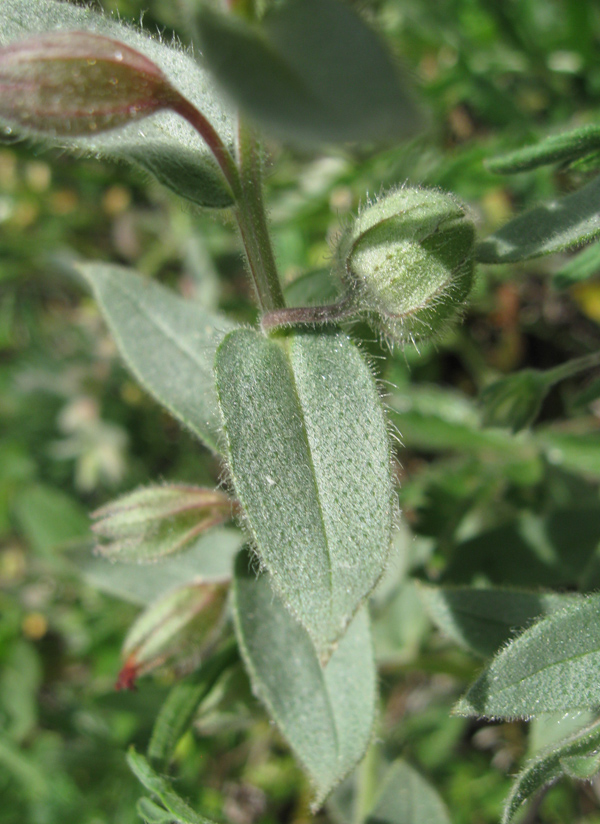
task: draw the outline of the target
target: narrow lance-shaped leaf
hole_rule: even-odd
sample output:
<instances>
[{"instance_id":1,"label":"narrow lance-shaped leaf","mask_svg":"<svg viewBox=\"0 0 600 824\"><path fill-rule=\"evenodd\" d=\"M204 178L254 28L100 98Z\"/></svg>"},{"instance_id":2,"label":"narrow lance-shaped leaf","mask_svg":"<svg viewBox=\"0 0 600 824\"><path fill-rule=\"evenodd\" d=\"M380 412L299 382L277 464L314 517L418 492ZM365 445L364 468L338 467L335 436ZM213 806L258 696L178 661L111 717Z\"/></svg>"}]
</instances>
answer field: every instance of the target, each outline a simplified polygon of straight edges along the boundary
<instances>
[{"instance_id":1,"label":"narrow lance-shaped leaf","mask_svg":"<svg viewBox=\"0 0 600 824\"><path fill-rule=\"evenodd\" d=\"M321 655L326 656L382 573L390 550L392 517L392 488L389 446L385 419L374 379L356 347L342 333L295 333L276 341L248 329L230 333L217 352L215 372L228 449L229 468L237 496L246 514L261 561L271 573L275 589L313 638Z\"/></svg>"},{"instance_id":2,"label":"narrow lance-shaped leaf","mask_svg":"<svg viewBox=\"0 0 600 824\"><path fill-rule=\"evenodd\" d=\"M179 740L191 723L202 702L209 694L217 681L228 667L239 660L235 643L232 638L229 643L216 653L194 673L175 684L161 708L154 724L152 735L148 749L148 756L154 761L164 763L169 761Z\"/></svg>"},{"instance_id":3,"label":"narrow lance-shaped leaf","mask_svg":"<svg viewBox=\"0 0 600 824\"><path fill-rule=\"evenodd\" d=\"M308 774L315 790L314 807L318 808L329 793L362 758L370 741L374 719L376 695L376 674L367 612L364 607L356 616L325 667L321 664L309 635L291 615L271 586L269 574L264 573L257 578L249 552L245 551L238 558L234 583L234 615L240 650L250 675L254 692L264 704Z\"/></svg>"},{"instance_id":4,"label":"narrow lance-shaped leaf","mask_svg":"<svg viewBox=\"0 0 600 824\"><path fill-rule=\"evenodd\" d=\"M552 135L538 141L535 145L527 146L488 161L486 165L490 171L501 174L508 174L532 169L545 165L569 162L585 156L600 149L600 126L592 124L562 134Z\"/></svg>"},{"instance_id":5,"label":"narrow lance-shaped leaf","mask_svg":"<svg viewBox=\"0 0 600 824\"><path fill-rule=\"evenodd\" d=\"M213 375L213 363L217 347L234 325L224 317L207 312L195 303L184 300L171 291L125 268L103 264L79 264L78 268L90 284L127 365L144 388L214 451L219 451L221 427Z\"/></svg>"},{"instance_id":6,"label":"narrow lance-shaped leaf","mask_svg":"<svg viewBox=\"0 0 600 824\"><path fill-rule=\"evenodd\" d=\"M478 261L484 263L505 263L522 261L574 248L596 238L600 233L600 176L579 190L566 196L535 207L510 221L477 245L476 256Z\"/></svg>"},{"instance_id":7,"label":"narrow lance-shaped leaf","mask_svg":"<svg viewBox=\"0 0 600 824\"><path fill-rule=\"evenodd\" d=\"M454 708L454 713L497 718L527 718L541 713L595 708L600 704L600 595L592 595L565 609L540 621L501 651Z\"/></svg>"},{"instance_id":8,"label":"narrow lance-shaped leaf","mask_svg":"<svg viewBox=\"0 0 600 824\"><path fill-rule=\"evenodd\" d=\"M584 281L596 276L600 271L600 242L596 242L583 250L574 256L552 276L552 286L557 289L566 289L579 282Z\"/></svg>"},{"instance_id":9,"label":"narrow lance-shaped leaf","mask_svg":"<svg viewBox=\"0 0 600 824\"><path fill-rule=\"evenodd\" d=\"M173 820L179 824L215 824L210 820L197 813L178 795L174 792L169 781L156 773L145 758L131 747L127 755L127 761L131 770L145 788L157 798L168 812L172 814ZM158 810L151 808L151 812L155 817Z\"/></svg>"},{"instance_id":10,"label":"narrow lance-shaped leaf","mask_svg":"<svg viewBox=\"0 0 600 824\"><path fill-rule=\"evenodd\" d=\"M57 145L81 153L128 161L142 167L178 194L202 206L221 208L232 204L231 192L207 144L190 125L171 111L162 111L149 117L141 124L137 122L142 113L164 108L169 101L162 80L192 104L212 125L226 146L233 145L234 120L214 92L211 78L192 57L177 46L170 46L87 8L55 0L4 0L0 5L0 47L19 49L19 43L35 36L31 43L43 41L48 36L73 44L74 53L71 59L71 83L64 82L73 95L71 105L80 93L85 98L85 86L91 108L96 107L96 130L77 128L74 116L63 118L62 124L71 126L71 136L43 134L32 119L27 123L26 133L38 135L46 145ZM114 49L108 77L118 81L111 85L112 97L100 102L93 94L97 84L82 83L88 72L104 77L107 67L100 54L87 54L94 63L77 65L79 43L83 33L122 42L123 50ZM10 130L16 126L14 116L35 101L30 91L18 102L5 92L3 99L13 108L13 116L1 105L0 112L3 121ZM111 101L122 104L126 96L143 91L143 95L132 104L138 109L132 114L131 107L111 108ZM55 98L58 87L51 88L51 77L58 67L55 61L45 77L46 95ZM146 67L136 77L124 70L133 52L137 68ZM160 76L160 106L156 97L152 103L147 92L154 90ZM70 72L69 65L64 65L59 69L60 79ZM1 78L7 60L0 58L0 83L4 82ZM101 131L108 124L122 128ZM61 128L60 120L54 119L54 130ZM23 118L19 115L17 122L24 126ZM101 114L107 106L107 117Z\"/></svg>"},{"instance_id":11,"label":"narrow lance-shaped leaf","mask_svg":"<svg viewBox=\"0 0 600 824\"><path fill-rule=\"evenodd\" d=\"M98 539L97 549L102 555L122 561L150 562L183 549L202 533L229 520L233 513L233 501L222 491L177 484L141 488L129 493L95 511L92 516L95 520L92 528Z\"/></svg>"},{"instance_id":12,"label":"narrow lance-shaped leaf","mask_svg":"<svg viewBox=\"0 0 600 824\"><path fill-rule=\"evenodd\" d=\"M556 612L581 599L580 595L520 591L505 588L438 587L420 585L418 589L428 612L439 629L457 643L484 657L492 655L521 630L532 624L535 619Z\"/></svg>"},{"instance_id":13,"label":"narrow lance-shaped leaf","mask_svg":"<svg viewBox=\"0 0 600 824\"><path fill-rule=\"evenodd\" d=\"M261 125L277 136L297 142L319 143L337 141L375 141L410 137L422 126L422 119L409 90L407 80L377 37L346 4L337 0L285 0L268 11L258 27L250 26L238 18L216 13L203 5L198 16L202 54L224 90Z\"/></svg>"},{"instance_id":14,"label":"narrow lance-shaped leaf","mask_svg":"<svg viewBox=\"0 0 600 824\"><path fill-rule=\"evenodd\" d=\"M389 768L373 808L366 817L366 824L450 824L450 819L445 805L433 786L405 761L398 759Z\"/></svg>"},{"instance_id":15,"label":"narrow lance-shaped leaf","mask_svg":"<svg viewBox=\"0 0 600 824\"><path fill-rule=\"evenodd\" d=\"M579 779L591 778L596 771L594 767L600 767L598 760L598 751L600 747L600 722L596 722L549 748L528 762L516 778L505 805L501 824L511 824L521 806L539 790L566 774Z\"/></svg>"}]
</instances>

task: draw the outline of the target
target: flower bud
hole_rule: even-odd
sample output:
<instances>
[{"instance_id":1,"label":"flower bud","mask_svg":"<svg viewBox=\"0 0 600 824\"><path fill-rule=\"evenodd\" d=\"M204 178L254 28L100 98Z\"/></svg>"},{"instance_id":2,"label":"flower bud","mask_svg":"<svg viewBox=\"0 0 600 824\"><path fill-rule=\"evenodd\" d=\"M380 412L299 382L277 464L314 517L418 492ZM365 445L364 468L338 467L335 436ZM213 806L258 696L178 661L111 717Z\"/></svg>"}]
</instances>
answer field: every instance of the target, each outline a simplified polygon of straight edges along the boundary
<instances>
[{"instance_id":1,"label":"flower bud","mask_svg":"<svg viewBox=\"0 0 600 824\"><path fill-rule=\"evenodd\" d=\"M551 386L543 372L526 369L492 383L481 392L480 403L482 410L482 421L485 426L510 428L514 433L528 426L534 421Z\"/></svg>"},{"instance_id":2,"label":"flower bud","mask_svg":"<svg viewBox=\"0 0 600 824\"><path fill-rule=\"evenodd\" d=\"M117 681L117 689L132 689L136 678L177 659L197 660L216 639L221 629L221 619L224 614L229 585L225 583L208 583L200 581L169 592L150 606L139 616L130 629L124 643L122 653L124 663Z\"/></svg>"},{"instance_id":3,"label":"flower bud","mask_svg":"<svg viewBox=\"0 0 600 824\"><path fill-rule=\"evenodd\" d=\"M120 498L91 514L96 520L92 528L99 540L97 549L105 556L123 561L152 561L182 549L201 533L230 519L232 514L232 500L222 492L198 487L179 485L165 485L139 489Z\"/></svg>"},{"instance_id":4,"label":"flower bud","mask_svg":"<svg viewBox=\"0 0 600 824\"><path fill-rule=\"evenodd\" d=\"M13 43L0 50L0 118L31 131L67 137L85 135L121 126L170 106L179 96L160 69L146 57L123 43L98 34L78 31L57 31Z\"/></svg>"},{"instance_id":5,"label":"flower bud","mask_svg":"<svg viewBox=\"0 0 600 824\"><path fill-rule=\"evenodd\" d=\"M357 310L368 315L374 327L393 342L412 340L439 332L461 306L470 291L474 272L474 227L463 205L453 196L433 190L402 188L368 204L341 237L338 253L345 285Z\"/></svg>"}]
</instances>

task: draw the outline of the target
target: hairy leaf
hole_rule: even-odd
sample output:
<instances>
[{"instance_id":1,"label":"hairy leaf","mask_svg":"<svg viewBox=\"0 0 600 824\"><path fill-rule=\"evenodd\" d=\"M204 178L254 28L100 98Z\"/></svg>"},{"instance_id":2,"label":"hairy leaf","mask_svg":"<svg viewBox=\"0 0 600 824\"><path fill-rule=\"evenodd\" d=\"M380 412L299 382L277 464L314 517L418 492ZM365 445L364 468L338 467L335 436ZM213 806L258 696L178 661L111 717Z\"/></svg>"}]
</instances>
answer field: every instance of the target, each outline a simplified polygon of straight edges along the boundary
<instances>
[{"instance_id":1,"label":"hairy leaf","mask_svg":"<svg viewBox=\"0 0 600 824\"><path fill-rule=\"evenodd\" d=\"M366 141L406 137L415 133L421 125L421 117L407 88L408 83L378 38L345 3L334 0L286 0L270 10L263 19L260 27L252 27L239 19L216 13L204 5L199 14L200 40L203 56L226 92L263 126L277 136L297 142Z\"/></svg>"},{"instance_id":2,"label":"hairy leaf","mask_svg":"<svg viewBox=\"0 0 600 824\"><path fill-rule=\"evenodd\" d=\"M197 671L179 682L172 688L155 721L147 755L154 761L164 763L169 761L178 742L192 721L201 703L211 691L215 683L227 668L238 659L236 646L233 641L214 655Z\"/></svg>"},{"instance_id":3,"label":"hairy leaf","mask_svg":"<svg viewBox=\"0 0 600 824\"><path fill-rule=\"evenodd\" d=\"M450 824L450 820L446 807L433 786L405 761L398 759L392 764L387 773L374 806L367 816L365 824Z\"/></svg>"},{"instance_id":4,"label":"hairy leaf","mask_svg":"<svg viewBox=\"0 0 600 824\"><path fill-rule=\"evenodd\" d=\"M535 207L510 221L476 246L476 257L480 263L505 263L522 261L574 248L587 242L600 235L600 176L579 190L566 196Z\"/></svg>"},{"instance_id":5,"label":"hairy leaf","mask_svg":"<svg viewBox=\"0 0 600 824\"><path fill-rule=\"evenodd\" d=\"M589 778L597 772L598 762L598 751L600 747L600 722L596 721L586 728L550 747L528 762L516 779L506 802L501 824L511 824L521 805L543 787L553 782L565 774L582 779Z\"/></svg>"},{"instance_id":6,"label":"hairy leaf","mask_svg":"<svg viewBox=\"0 0 600 824\"><path fill-rule=\"evenodd\" d=\"M156 797L173 816L175 821L179 824L213 824L213 822L196 812L174 792L169 781L156 773L145 758L130 747L127 756L127 761L131 770L146 789Z\"/></svg>"},{"instance_id":7,"label":"hairy leaf","mask_svg":"<svg viewBox=\"0 0 600 824\"><path fill-rule=\"evenodd\" d=\"M600 595L592 595L540 621L501 651L454 708L457 714L504 718L530 717L542 713L583 709L592 709L600 704Z\"/></svg>"},{"instance_id":8,"label":"hairy leaf","mask_svg":"<svg viewBox=\"0 0 600 824\"><path fill-rule=\"evenodd\" d=\"M218 451L221 428L213 375L213 365L216 349L233 326L226 318L207 312L197 304L180 298L176 294L128 269L108 264L84 264L77 267L88 281L127 365L145 389L214 451Z\"/></svg>"},{"instance_id":9,"label":"hairy leaf","mask_svg":"<svg viewBox=\"0 0 600 824\"><path fill-rule=\"evenodd\" d=\"M594 243L574 256L552 276L552 285L558 289L566 289L579 282L584 281L596 276L600 273L600 243Z\"/></svg>"},{"instance_id":10,"label":"hairy leaf","mask_svg":"<svg viewBox=\"0 0 600 824\"><path fill-rule=\"evenodd\" d=\"M491 656L504 644L539 617L556 612L571 604L580 600L580 596L573 594L539 593L500 588L438 587L420 585L418 589L427 610L439 629L459 644L484 657Z\"/></svg>"},{"instance_id":11,"label":"hairy leaf","mask_svg":"<svg viewBox=\"0 0 600 824\"><path fill-rule=\"evenodd\" d=\"M250 676L254 692L265 705L309 775L315 791L314 807L319 807L329 793L362 758L370 741L374 718L376 695L376 676L367 610L363 608L355 617L326 666L322 666L310 636L290 614L272 587L268 573L256 577L249 552L245 551L238 558L234 583L234 616L240 649Z\"/></svg>"},{"instance_id":12,"label":"hairy leaf","mask_svg":"<svg viewBox=\"0 0 600 824\"><path fill-rule=\"evenodd\" d=\"M250 330L237 330L228 335L217 352L215 372L228 449L229 468L236 493L244 509L260 558L271 574L276 591L309 632L321 653L326 655L383 572L391 544L392 506L389 446L384 415L373 377L356 347L342 333L297 333L276 341Z\"/></svg>"},{"instance_id":13,"label":"hairy leaf","mask_svg":"<svg viewBox=\"0 0 600 824\"><path fill-rule=\"evenodd\" d=\"M576 129L565 133L549 136L533 145L522 148L488 161L486 165L490 171L501 174L508 174L527 170L550 164L570 162L600 149L600 126L593 124Z\"/></svg>"},{"instance_id":14,"label":"hairy leaf","mask_svg":"<svg viewBox=\"0 0 600 824\"><path fill-rule=\"evenodd\" d=\"M132 123L119 129L71 139L43 139L47 145L58 145L81 153L134 162L155 176L162 183L180 195L199 205L218 208L232 205L231 194L207 146L190 125L175 114L163 112L146 119L142 124ZM140 52L159 67L174 87L189 100L206 116L226 144L231 145L233 141L234 123L231 114L224 109L213 89L213 83L207 72L198 65L191 55L176 46L168 46L159 40L84 7L54 0L4 0L0 5L0 47L32 35L53 31L83 30L113 38Z\"/></svg>"}]
</instances>

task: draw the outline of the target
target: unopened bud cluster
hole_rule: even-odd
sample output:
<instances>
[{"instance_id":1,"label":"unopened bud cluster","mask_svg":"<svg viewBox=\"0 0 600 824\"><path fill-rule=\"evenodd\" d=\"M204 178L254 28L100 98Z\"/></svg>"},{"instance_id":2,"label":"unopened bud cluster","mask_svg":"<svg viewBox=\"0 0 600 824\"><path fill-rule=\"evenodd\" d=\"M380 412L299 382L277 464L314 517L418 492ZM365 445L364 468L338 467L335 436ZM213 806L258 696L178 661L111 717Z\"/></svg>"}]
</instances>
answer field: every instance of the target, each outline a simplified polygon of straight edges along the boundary
<instances>
[{"instance_id":1,"label":"unopened bud cluster","mask_svg":"<svg viewBox=\"0 0 600 824\"><path fill-rule=\"evenodd\" d=\"M438 332L461 307L471 288L474 271L474 226L463 205L453 196L438 191L403 187L384 196L363 208L356 220L343 234L339 243L338 256L342 279L358 312L367 314L374 327L385 337L394 342L410 341Z\"/></svg>"}]
</instances>

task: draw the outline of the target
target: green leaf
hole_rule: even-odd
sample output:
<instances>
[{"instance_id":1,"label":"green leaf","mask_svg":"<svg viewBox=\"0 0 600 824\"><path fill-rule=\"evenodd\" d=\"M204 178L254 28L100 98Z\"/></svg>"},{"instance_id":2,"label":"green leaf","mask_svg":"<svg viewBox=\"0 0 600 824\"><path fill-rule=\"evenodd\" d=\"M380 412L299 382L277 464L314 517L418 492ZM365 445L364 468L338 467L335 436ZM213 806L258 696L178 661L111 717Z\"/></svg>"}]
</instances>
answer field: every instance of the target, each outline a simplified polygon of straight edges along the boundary
<instances>
[{"instance_id":1,"label":"green leaf","mask_svg":"<svg viewBox=\"0 0 600 824\"><path fill-rule=\"evenodd\" d=\"M146 789L159 799L167 811L171 813L178 824L214 824L212 821L198 814L174 792L169 781L156 773L145 758L130 747L127 756L127 763L134 774Z\"/></svg>"},{"instance_id":2,"label":"green leaf","mask_svg":"<svg viewBox=\"0 0 600 824\"><path fill-rule=\"evenodd\" d=\"M275 341L251 330L237 330L228 335L217 352L215 372L228 449L229 468L236 494L243 506L261 560L273 577L273 584L289 608L307 629L321 653L326 655L383 572L391 545L392 493L389 444L384 415L374 379L356 347L343 333L297 333Z\"/></svg>"},{"instance_id":3,"label":"green leaf","mask_svg":"<svg viewBox=\"0 0 600 824\"><path fill-rule=\"evenodd\" d=\"M385 140L412 136L422 124L419 112L407 88L408 83L378 38L347 5L337 0L287 0L271 8L257 28L246 24L241 19L216 13L204 5L198 15L202 54L224 90L267 130L284 139L308 143Z\"/></svg>"},{"instance_id":4,"label":"green leaf","mask_svg":"<svg viewBox=\"0 0 600 824\"><path fill-rule=\"evenodd\" d=\"M484 657L493 655L503 645L539 617L557 612L567 606L580 600L580 596L573 594L539 593L499 588L437 587L420 585L418 589L427 610L438 628L458 644Z\"/></svg>"},{"instance_id":5,"label":"green leaf","mask_svg":"<svg viewBox=\"0 0 600 824\"><path fill-rule=\"evenodd\" d=\"M154 761L165 763L169 761L179 740L191 723L201 703L211 690L224 671L238 659L237 648L232 642L213 656L196 672L179 682L172 688L155 721L147 755Z\"/></svg>"},{"instance_id":6,"label":"green leaf","mask_svg":"<svg viewBox=\"0 0 600 824\"><path fill-rule=\"evenodd\" d=\"M600 233L600 177L597 177L585 186L573 193L534 208L516 217L477 245L476 256L480 263L502 263L517 262L575 248L597 237Z\"/></svg>"},{"instance_id":7,"label":"green leaf","mask_svg":"<svg viewBox=\"0 0 600 824\"><path fill-rule=\"evenodd\" d=\"M138 814L146 824L172 824L173 820L172 814L160 806L156 804L149 798L143 797L139 799L136 807Z\"/></svg>"},{"instance_id":8,"label":"green leaf","mask_svg":"<svg viewBox=\"0 0 600 824\"><path fill-rule=\"evenodd\" d=\"M233 326L226 318L207 312L195 302L186 301L158 284L122 267L104 264L80 264L77 268L89 282L126 364L145 389L214 451L218 451L221 429L213 373L213 365L216 349Z\"/></svg>"},{"instance_id":9,"label":"green leaf","mask_svg":"<svg viewBox=\"0 0 600 824\"><path fill-rule=\"evenodd\" d=\"M588 125L565 133L549 136L533 145L525 147L488 161L486 165L490 171L501 174L508 174L532 169L545 165L557 163L567 163L592 153L600 149L600 125Z\"/></svg>"},{"instance_id":10,"label":"green leaf","mask_svg":"<svg viewBox=\"0 0 600 824\"><path fill-rule=\"evenodd\" d=\"M593 766L599 766L600 732L600 722L596 721L585 729L565 739L549 748L527 763L525 767L517 777L505 804L502 820L502 824L511 824L522 804L540 789L555 781L564 774L570 775L572 769L574 778L591 778L597 771Z\"/></svg>"},{"instance_id":11,"label":"green leaf","mask_svg":"<svg viewBox=\"0 0 600 824\"><path fill-rule=\"evenodd\" d=\"M498 380L484 388L479 399L482 410L482 422L484 426L510 428L513 432L517 432L531 425L537 417L541 408L542 404L552 385L543 371L532 369L524 369Z\"/></svg>"},{"instance_id":12,"label":"green leaf","mask_svg":"<svg viewBox=\"0 0 600 824\"><path fill-rule=\"evenodd\" d=\"M111 562L104 558L91 555L89 548L72 555L71 559L89 584L109 594L140 605L149 604L172 588L184 585L201 576L205 581L222 580L232 575L234 557L243 543L242 532L233 528L217 528L207 534L203 535L188 549L184 552L149 565L127 565Z\"/></svg>"},{"instance_id":13,"label":"green leaf","mask_svg":"<svg viewBox=\"0 0 600 824\"><path fill-rule=\"evenodd\" d=\"M45 485L37 484L25 486L14 499L13 509L14 517L23 536L32 550L43 555L51 554L75 541L89 536L89 519L81 506L76 500L57 488Z\"/></svg>"},{"instance_id":14,"label":"green leaf","mask_svg":"<svg viewBox=\"0 0 600 824\"><path fill-rule=\"evenodd\" d=\"M43 140L46 145L57 145L81 153L132 162L155 176L158 180L181 196L201 206L221 208L232 204L231 194L206 144L188 124L173 113L165 112L153 116L142 123L133 123L119 129L90 136L69 139ZM93 32L119 40L145 55L160 68L173 85L207 117L227 145L233 145L234 122L231 114L222 107L209 75L191 56L180 48L170 46L87 8L53 0L4 0L0 5L0 47L35 34L59 30L77 30Z\"/></svg>"},{"instance_id":15,"label":"green leaf","mask_svg":"<svg viewBox=\"0 0 600 824\"><path fill-rule=\"evenodd\" d=\"M329 793L362 758L371 739L376 697L376 678L368 616L365 607L357 614L326 665L322 666L308 634L290 614L271 586L267 572L256 577L249 552L245 551L238 557L234 582L234 615L240 650L250 675L254 692L265 705L310 777L315 793L314 807L318 808Z\"/></svg>"},{"instance_id":16,"label":"green leaf","mask_svg":"<svg viewBox=\"0 0 600 824\"><path fill-rule=\"evenodd\" d=\"M541 713L582 709L592 709L600 704L600 595L592 595L539 622L502 650L454 708L456 714L503 718L531 717Z\"/></svg>"},{"instance_id":17,"label":"green leaf","mask_svg":"<svg viewBox=\"0 0 600 824\"><path fill-rule=\"evenodd\" d=\"M391 766L386 775L378 797L366 820L366 824L450 824L450 819L445 805L434 788L413 768L403 760L398 759Z\"/></svg>"},{"instance_id":18,"label":"green leaf","mask_svg":"<svg viewBox=\"0 0 600 824\"><path fill-rule=\"evenodd\" d=\"M600 441L598 437L597 423L593 419L588 427L584 421L571 421L574 425L550 427L536 430L535 440L543 449L549 463L575 473L580 474L593 480L600 479Z\"/></svg>"},{"instance_id":19,"label":"green leaf","mask_svg":"<svg viewBox=\"0 0 600 824\"><path fill-rule=\"evenodd\" d=\"M573 257L552 276L552 285L557 289L566 289L579 282L584 281L596 276L600 273L600 243L594 243L577 254Z\"/></svg>"}]
</instances>

